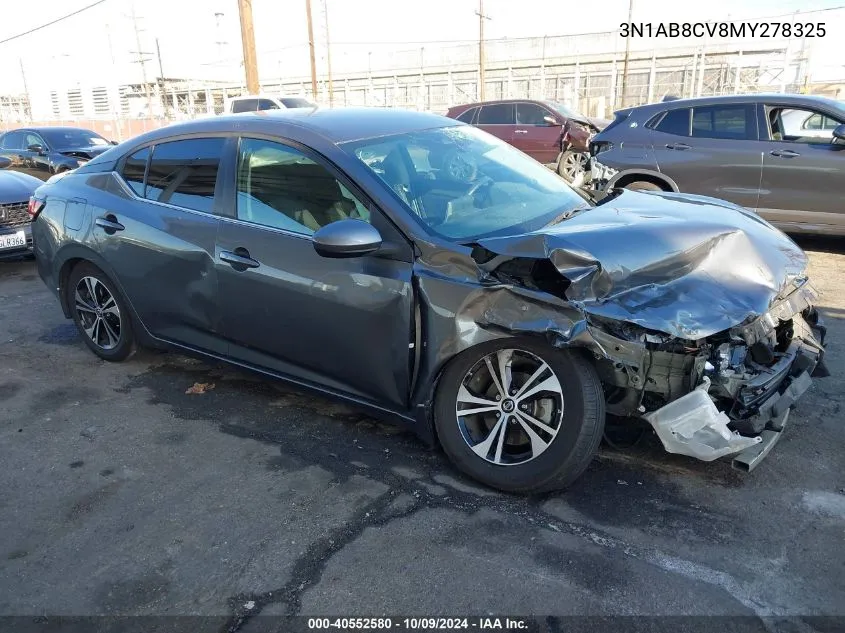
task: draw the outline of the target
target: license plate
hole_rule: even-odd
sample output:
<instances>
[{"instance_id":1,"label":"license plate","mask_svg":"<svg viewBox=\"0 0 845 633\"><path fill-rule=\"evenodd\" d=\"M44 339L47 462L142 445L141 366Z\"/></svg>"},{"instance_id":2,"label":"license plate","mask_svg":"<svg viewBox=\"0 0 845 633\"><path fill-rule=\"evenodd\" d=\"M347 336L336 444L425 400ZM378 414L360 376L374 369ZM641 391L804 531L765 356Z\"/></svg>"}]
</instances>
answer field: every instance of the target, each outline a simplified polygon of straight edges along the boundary
<instances>
[{"instance_id":1,"label":"license plate","mask_svg":"<svg viewBox=\"0 0 845 633\"><path fill-rule=\"evenodd\" d=\"M22 247L26 247L26 237L24 231L20 231L10 234L0 234L0 249L6 249Z\"/></svg>"}]
</instances>

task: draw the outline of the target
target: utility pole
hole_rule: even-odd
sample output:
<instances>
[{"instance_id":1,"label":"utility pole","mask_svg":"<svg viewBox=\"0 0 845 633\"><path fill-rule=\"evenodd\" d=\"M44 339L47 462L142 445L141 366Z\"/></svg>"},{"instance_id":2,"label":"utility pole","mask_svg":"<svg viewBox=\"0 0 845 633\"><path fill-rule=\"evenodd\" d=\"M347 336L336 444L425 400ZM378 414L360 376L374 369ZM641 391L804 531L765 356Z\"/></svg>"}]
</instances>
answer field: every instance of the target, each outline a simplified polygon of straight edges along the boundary
<instances>
[{"instance_id":1,"label":"utility pole","mask_svg":"<svg viewBox=\"0 0 845 633\"><path fill-rule=\"evenodd\" d=\"M165 116L167 116L168 112L166 96L165 81L165 76L163 70L162 58L160 49L159 38L155 38L156 52L159 68L159 78L158 83L161 96L161 101Z\"/></svg>"},{"instance_id":2,"label":"utility pole","mask_svg":"<svg viewBox=\"0 0 845 633\"><path fill-rule=\"evenodd\" d=\"M318 96L316 63L315 50L311 4L311 0L305 0L307 20L308 38L309 44L312 93L314 99L316 100Z\"/></svg>"},{"instance_id":3,"label":"utility pole","mask_svg":"<svg viewBox=\"0 0 845 633\"><path fill-rule=\"evenodd\" d=\"M332 107L334 98L331 61L329 29L329 22L327 0L322 0L325 26L326 49L329 101L329 106Z\"/></svg>"},{"instance_id":4,"label":"utility pole","mask_svg":"<svg viewBox=\"0 0 845 633\"><path fill-rule=\"evenodd\" d=\"M28 89L27 81L22 58L19 58L20 67L24 90L25 100L26 98L26 104L23 109L24 115L31 119L31 108L30 95Z\"/></svg>"},{"instance_id":5,"label":"utility pole","mask_svg":"<svg viewBox=\"0 0 845 633\"><path fill-rule=\"evenodd\" d=\"M246 81L247 89L250 94L258 94L259 88L258 71L252 12L252 0L238 0L243 48L243 59L246 77Z\"/></svg>"},{"instance_id":6,"label":"utility pole","mask_svg":"<svg viewBox=\"0 0 845 633\"><path fill-rule=\"evenodd\" d=\"M626 45L623 69L622 86L622 104L623 109L626 105L627 97L627 86L629 62L630 46L631 37L630 36L626 38ZM632 20L632 13L634 0L629 0L628 24L630 25ZM612 109L615 108L615 104L612 104Z\"/></svg>"},{"instance_id":7,"label":"utility pole","mask_svg":"<svg viewBox=\"0 0 845 633\"><path fill-rule=\"evenodd\" d=\"M484 101L485 93L485 70L484 47L484 20L489 20L490 18L484 14L483 7L483 0L479 0L479 8L476 13L479 17L479 48L478 52L479 62L479 101Z\"/></svg>"},{"instance_id":8,"label":"utility pole","mask_svg":"<svg viewBox=\"0 0 845 633\"><path fill-rule=\"evenodd\" d=\"M142 72L142 77L147 103L147 117L153 117L152 106L152 99L146 71L146 62L151 60L149 58L145 58L144 55L149 55L149 53L142 51L141 47L140 34L141 30L138 26L138 18L135 11L135 4L133 0L131 4L131 16L135 35L137 50L131 52L138 55L136 62L140 64Z\"/></svg>"}]
</instances>

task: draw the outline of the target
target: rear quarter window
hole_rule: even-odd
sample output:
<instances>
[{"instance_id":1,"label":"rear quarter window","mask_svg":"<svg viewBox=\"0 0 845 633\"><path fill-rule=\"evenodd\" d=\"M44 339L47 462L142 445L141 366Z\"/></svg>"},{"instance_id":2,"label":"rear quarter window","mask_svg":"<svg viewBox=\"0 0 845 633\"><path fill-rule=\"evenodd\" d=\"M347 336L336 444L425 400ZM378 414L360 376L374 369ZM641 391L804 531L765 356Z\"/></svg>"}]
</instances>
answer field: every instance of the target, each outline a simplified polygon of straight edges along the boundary
<instances>
[{"instance_id":1,"label":"rear quarter window","mask_svg":"<svg viewBox=\"0 0 845 633\"><path fill-rule=\"evenodd\" d=\"M476 108L470 108L465 111L455 118L458 120L467 123L472 123L479 108L475 107Z\"/></svg>"},{"instance_id":2,"label":"rear quarter window","mask_svg":"<svg viewBox=\"0 0 845 633\"><path fill-rule=\"evenodd\" d=\"M681 108L668 111L660 117L656 118L654 124L650 126L656 131L668 134L680 136L690 136L690 130L691 110L688 108Z\"/></svg>"}]
</instances>

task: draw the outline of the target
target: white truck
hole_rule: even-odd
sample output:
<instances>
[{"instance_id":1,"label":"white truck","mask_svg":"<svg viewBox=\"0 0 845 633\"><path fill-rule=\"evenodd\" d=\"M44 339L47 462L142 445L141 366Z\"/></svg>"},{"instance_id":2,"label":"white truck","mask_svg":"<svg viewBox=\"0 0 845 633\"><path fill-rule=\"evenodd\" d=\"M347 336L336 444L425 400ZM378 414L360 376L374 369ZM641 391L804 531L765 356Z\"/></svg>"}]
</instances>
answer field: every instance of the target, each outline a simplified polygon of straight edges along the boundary
<instances>
[{"instance_id":1,"label":"white truck","mask_svg":"<svg viewBox=\"0 0 845 633\"><path fill-rule=\"evenodd\" d=\"M224 106L224 113L227 114L279 109L298 108L313 108L317 105L302 97L278 97L263 95L246 95L236 97L226 98Z\"/></svg>"}]
</instances>

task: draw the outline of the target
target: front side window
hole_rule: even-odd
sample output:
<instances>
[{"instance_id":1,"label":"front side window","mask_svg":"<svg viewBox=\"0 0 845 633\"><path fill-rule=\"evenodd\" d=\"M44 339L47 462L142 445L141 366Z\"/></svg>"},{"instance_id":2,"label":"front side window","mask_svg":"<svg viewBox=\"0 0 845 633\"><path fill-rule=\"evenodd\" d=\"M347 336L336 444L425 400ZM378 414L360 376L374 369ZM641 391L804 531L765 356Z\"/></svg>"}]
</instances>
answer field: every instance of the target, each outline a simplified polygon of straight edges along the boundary
<instances>
[{"instance_id":1,"label":"front side window","mask_svg":"<svg viewBox=\"0 0 845 633\"><path fill-rule=\"evenodd\" d=\"M136 195L143 198L145 193L144 187L147 164L150 154L150 148L146 147L134 153L125 160L121 175L126 182Z\"/></svg>"},{"instance_id":2,"label":"front side window","mask_svg":"<svg viewBox=\"0 0 845 633\"><path fill-rule=\"evenodd\" d=\"M660 120L654 128L658 132L680 136L689 136L690 132L690 108L682 108L668 111Z\"/></svg>"},{"instance_id":3,"label":"front side window","mask_svg":"<svg viewBox=\"0 0 845 633\"><path fill-rule=\"evenodd\" d=\"M544 108L536 104L530 103L519 103L517 106L517 123L520 125L543 126L548 126L549 124L545 119L546 116L552 117L551 113Z\"/></svg>"},{"instance_id":4,"label":"front side window","mask_svg":"<svg viewBox=\"0 0 845 633\"><path fill-rule=\"evenodd\" d=\"M432 232L444 238L464 243L481 238L534 230L563 219L575 210L591 207L588 202L553 172L510 145L472 126L450 126L340 144L341 148L354 156L369 169L390 189L407 212Z\"/></svg>"},{"instance_id":5,"label":"front side window","mask_svg":"<svg viewBox=\"0 0 845 633\"><path fill-rule=\"evenodd\" d=\"M281 98L280 100L283 105L287 108L312 108L316 105L304 98Z\"/></svg>"},{"instance_id":6,"label":"front side window","mask_svg":"<svg viewBox=\"0 0 845 633\"><path fill-rule=\"evenodd\" d=\"M845 107L841 120L823 113L809 109L781 107L766 107L766 114L770 138L775 141L816 144L823 144L830 143L833 139L833 129L845 121Z\"/></svg>"},{"instance_id":7,"label":"front side window","mask_svg":"<svg viewBox=\"0 0 845 633\"><path fill-rule=\"evenodd\" d=\"M154 146L148 170L145 193L147 199L195 210L211 213L213 209L214 193L218 170L225 141L222 137L184 140L158 144Z\"/></svg>"},{"instance_id":8,"label":"front side window","mask_svg":"<svg viewBox=\"0 0 845 633\"><path fill-rule=\"evenodd\" d=\"M358 199L324 167L301 152L285 145L264 140L244 138L240 144L237 177L237 218L244 221L306 235L310 235L323 226L342 219L352 218L370 221L370 211Z\"/></svg>"},{"instance_id":9,"label":"front side window","mask_svg":"<svg viewBox=\"0 0 845 633\"><path fill-rule=\"evenodd\" d=\"M42 139L37 135L33 133L27 133L25 136L24 147L28 148L34 145L39 145L43 147L44 143Z\"/></svg>"},{"instance_id":10,"label":"front side window","mask_svg":"<svg viewBox=\"0 0 845 633\"><path fill-rule=\"evenodd\" d=\"M693 108L692 127L692 137L741 140L746 139L756 140L756 121L754 117L754 105L738 104L740 105L720 105Z\"/></svg>"},{"instance_id":11,"label":"front side window","mask_svg":"<svg viewBox=\"0 0 845 633\"><path fill-rule=\"evenodd\" d=\"M494 104L481 107L477 123L480 125L511 125L515 124L514 104Z\"/></svg>"}]
</instances>

